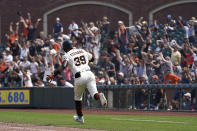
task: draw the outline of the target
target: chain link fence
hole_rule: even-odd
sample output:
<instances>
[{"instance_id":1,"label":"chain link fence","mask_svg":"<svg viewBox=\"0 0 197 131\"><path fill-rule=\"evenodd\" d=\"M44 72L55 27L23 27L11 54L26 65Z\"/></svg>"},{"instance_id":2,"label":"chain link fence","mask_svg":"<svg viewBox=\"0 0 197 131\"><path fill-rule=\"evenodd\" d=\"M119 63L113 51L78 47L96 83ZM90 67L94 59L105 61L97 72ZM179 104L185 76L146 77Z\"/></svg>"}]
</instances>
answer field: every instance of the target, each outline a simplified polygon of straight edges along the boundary
<instances>
[{"instance_id":1,"label":"chain link fence","mask_svg":"<svg viewBox=\"0 0 197 131\"><path fill-rule=\"evenodd\" d=\"M104 108L108 109L127 110L160 110L181 111L196 111L197 109L197 104L196 100L197 92L197 84L181 84L175 85L159 84L150 84L146 85L119 85L109 86L103 85L98 87L99 92L103 92L105 94L107 101L108 99L108 103L107 107L102 107L99 101L95 101L86 90L83 100L84 108Z\"/></svg>"}]
</instances>

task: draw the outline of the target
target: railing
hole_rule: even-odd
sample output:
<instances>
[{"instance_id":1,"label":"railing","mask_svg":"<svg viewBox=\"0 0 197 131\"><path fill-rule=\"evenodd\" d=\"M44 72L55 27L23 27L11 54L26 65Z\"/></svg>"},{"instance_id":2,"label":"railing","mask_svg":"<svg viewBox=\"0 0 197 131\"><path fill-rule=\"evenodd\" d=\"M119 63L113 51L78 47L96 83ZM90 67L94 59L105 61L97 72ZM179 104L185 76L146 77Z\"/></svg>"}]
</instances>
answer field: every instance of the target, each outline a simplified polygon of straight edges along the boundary
<instances>
[{"instance_id":1,"label":"railing","mask_svg":"<svg viewBox=\"0 0 197 131\"><path fill-rule=\"evenodd\" d=\"M197 103L196 99L197 93L197 84L181 84L175 85L159 84L148 84L146 85L119 85L109 86L105 85L99 86L98 87L99 92L103 92L105 95L108 102L106 109L120 109L139 110L159 110L192 111L197 111ZM99 102L98 102L91 98L87 90L84 95L83 101L85 109L86 108L102 108Z\"/></svg>"},{"instance_id":2,"label":"railing","mask_svg":"<svg viewBox=\"0 0 197 131\"><path fill-rule=\"evenodd\" d=\"M155 84L149 84L147 85L116 85L112 86L102 85L98 86L98 91L104 93L108 101L107 107L103 107L106 109L129 110L162 110L167 111L165 110L186 111L197 111L197 84L183 84L173 85L159 84L161 85ZM30 88L0 88L0 107L33 108L70 108L74 109L73 88L57 87L53 87L39 88L34 87ZM83 108L102 108L100 101L96 101L90 97L90 96L87 90L84 94L83 103Z\"/></svg>"}]
</instances>

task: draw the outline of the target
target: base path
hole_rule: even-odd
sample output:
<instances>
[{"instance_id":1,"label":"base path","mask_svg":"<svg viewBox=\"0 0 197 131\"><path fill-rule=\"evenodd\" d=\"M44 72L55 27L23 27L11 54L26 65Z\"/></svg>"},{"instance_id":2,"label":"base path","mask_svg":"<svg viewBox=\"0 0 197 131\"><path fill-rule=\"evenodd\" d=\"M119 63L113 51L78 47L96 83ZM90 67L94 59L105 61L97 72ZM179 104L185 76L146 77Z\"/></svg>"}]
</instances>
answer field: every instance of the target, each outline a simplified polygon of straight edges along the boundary
<instances>
[{"instance_id":1,"label":"base path","mask_svg":"<svg viewBox=\"0 0 197 131\"><path fill-rule=\"evenodd\" d=\"M73 128L65 127L48 126L41 126L26 124L9 123L1 123L0 121L0 131L104 131L102 130L86 129Z\"/></svg>"}]
</instances>

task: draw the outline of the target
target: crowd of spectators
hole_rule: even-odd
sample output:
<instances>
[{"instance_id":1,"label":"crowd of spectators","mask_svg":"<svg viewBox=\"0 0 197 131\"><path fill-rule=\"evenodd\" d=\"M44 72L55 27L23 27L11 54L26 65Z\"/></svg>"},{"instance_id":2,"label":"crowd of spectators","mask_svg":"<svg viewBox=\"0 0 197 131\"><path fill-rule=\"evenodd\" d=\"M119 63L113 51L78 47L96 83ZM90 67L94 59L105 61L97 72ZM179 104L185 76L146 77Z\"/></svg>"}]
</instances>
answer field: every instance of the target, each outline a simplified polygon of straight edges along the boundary
<instances>
[{"instance_id":1,"label":"crowd of spectators","mask_svg":"<svg viewBox=\"0 0 197 131\"><path fill-rule=\"evenodd\" d=\"M42 19L38 18L33 24L31 14L27 12L27 19L18 12L19 21L15 23L11 21L9 28L9 32L4 36L8 39L3 45L1 49L2 51L0 57L0 86L7 87L29 87L62 86L73 87L73 80L71 72L69 68L67 68L51 82L46 82L46 77L52 73L57 68L61 65L61 59L63 54L62 49L62 43L66 40L72 40L74 48L82 48L94 54L95 59L94 63L90 63L91 68L96 76L96 81L98 85L147 84L160 84L197 83L197 36L197 19L194 17L188 20L183 19L180 15L176 20L170 13L162 24L155 20L153 24L149 24L142 17L131 26L126 26L123 21L117 21L118 28L112 28L110 20L105 16L100 20L94 22L84 21L76 23L73 19L68 27L64 27L64 23L61 23L61 20L58 16L54 21L53 32L46 37L43 31L37 30L38 26ZM19 32L19 27L23 26L23 32ZM162 91L160 90L160 96Z\"/></svg>"}]
</instances>

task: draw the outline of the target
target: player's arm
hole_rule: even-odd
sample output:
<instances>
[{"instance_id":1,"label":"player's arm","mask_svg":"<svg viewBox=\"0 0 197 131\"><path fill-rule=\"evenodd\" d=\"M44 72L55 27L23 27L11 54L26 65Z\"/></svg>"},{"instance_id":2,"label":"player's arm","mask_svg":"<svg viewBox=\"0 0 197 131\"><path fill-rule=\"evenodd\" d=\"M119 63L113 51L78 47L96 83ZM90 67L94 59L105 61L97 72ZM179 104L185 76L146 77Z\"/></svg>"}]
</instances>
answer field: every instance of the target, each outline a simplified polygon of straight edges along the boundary
<instances>
[{"instance_id":1,"label":"player's arm","mask_svg":"<svg viewBox=\"0 0 197 131\"><path fill-rule=\"evenodd\" d=\"M54 71L54 76L52 77L56 77L58 74L62 74L60 73L65 69L60 66L57 70Z\"/></svg>"},{"instance_id":2,"label":"player's arm","mask_svg":"<svg viewBox=\"0 0 197 131\"><path fill-rule=\"evenodd\" d=\"M89 62L94 62L94 53L93 52L91 53L87 52L87 54Z\"/></svg>"},{"instance_id":3,"label":"player's arm","mask_svg":"<svg viewBox=\"0 0 197 131\"><path fill-rule=\"evenodd\" d=\"M49 81L55 78L57 75L62 73L63 71L67 66L67 62L65 59L62 63L62 65L60 65L58 69L55 70L53 74L49 75L48 75L46 79L48 80L46 81Z\"/></svg>"},{"instance_id":4,"label":"player's arm","mask_svg":"<svg viewBox=\"0 0 197 131\"><path fill-rule=\"evenodd\" d=\"M94 62L94 57L92 55L92 58L88 61L90 62Z\"/></svg>"}]
</instances>

